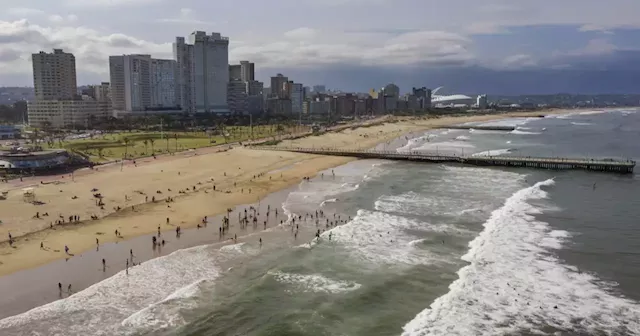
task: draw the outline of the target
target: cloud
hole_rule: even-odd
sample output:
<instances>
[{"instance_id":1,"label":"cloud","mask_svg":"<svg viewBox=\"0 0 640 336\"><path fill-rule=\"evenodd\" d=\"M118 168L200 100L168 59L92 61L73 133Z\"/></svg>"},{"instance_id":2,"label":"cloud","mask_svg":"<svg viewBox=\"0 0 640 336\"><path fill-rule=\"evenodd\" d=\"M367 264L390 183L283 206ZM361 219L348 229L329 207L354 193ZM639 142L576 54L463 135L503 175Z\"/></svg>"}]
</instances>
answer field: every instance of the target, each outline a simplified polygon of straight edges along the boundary
<instances>
[{"instance_id":1,"label":"cloud","mask_svg":"<svg viewBox=\"0 0 640 336\"><path fill-rule=\"evenodd\" d=\"M165 18L156 20L156 22L163 23L167 23L185 25L212 25L213 22L202 21L197 19L194 14L192 9L188 8L181 8L178 16L171 18Z\"/></svg>"},{"instance_id":2,"label":"cloud","mask_svg":"<svg viewBox=\"0 0 640 336\"><path fill-rule=\"evenodd\" d=\"M50 15L48 18L51 23L56 24L63 24L76 22L79 18L75 15L71 14L66 16L57 15L53 14L55 15Z\"/></svg>"},{"instance_id":3,"label":"cloud","mask_svg":"<svg viewBox=\"0 0 640 336\"><path fill-rule=\"evenodd\" d=\"M39 9L30 8L22 7L17 7L15 8L10 8L5 11L7 14L13 17L23 18L26 17L41 15L45 14L45 12Z\"/></svg>"},{"instance_id":4,"label":"cloud","mask_svg":"<svg viewBox=\"0 0 640 336\"><path fill-rule=\"evenodd\" d=\"M142 6L161 2L165 0L63 0L63 2L66 6L73 7L87 8L96 7L111 7Z\"/></svg>"},{"instance_id":5,"label":"cloud","mask_svg":"<svg viewBox=\"0 0 640 336\"><path fill-rule=\"evenodd\" d=\"M515 55L512 55L505 58L502 63L502 66L506 68L514 68L519 69L527 67L533 67L538 65L538 61L530 55L524 54L519 54Z\"/></svg>"},{"instance_id":6,"label":"cloud","mask_svg":"<svg viewBox=\"0 0 640 336\"><path fill-rule=\"evenodd\" d=\"M49 51L54 48L61 48L76 55L78 73L87 72L104 76L108 73L108 56L126 53L150 53L158 57L170 57L171 53L170 43L156 43L139 39L123 34L105 34L90 28L79 26L58 26L48 27L32 24L25 20L11 21L0 21L0 73L19 73L30 74L31 70L29 62L31 54L41 51Z\"/></svg>"}]
</instances>

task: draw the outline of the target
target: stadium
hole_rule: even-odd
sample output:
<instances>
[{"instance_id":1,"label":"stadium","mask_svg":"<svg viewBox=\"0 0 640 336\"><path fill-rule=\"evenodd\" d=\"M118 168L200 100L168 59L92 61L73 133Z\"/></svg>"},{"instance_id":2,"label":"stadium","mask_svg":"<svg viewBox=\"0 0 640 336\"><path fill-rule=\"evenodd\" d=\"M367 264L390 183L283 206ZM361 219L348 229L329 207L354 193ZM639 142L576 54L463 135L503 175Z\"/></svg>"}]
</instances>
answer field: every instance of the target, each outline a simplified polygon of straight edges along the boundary
<instances>
[{"instance_id":1,"label":"stadium","mask_svg":"<svg viewBox=\"0 0 640 336\"><path fill-rule=\"evenodd\" d=\"M445 95L441 95L437 94L443 87L442 86L437 88L432 91L432 99L431 101L433 106L437 106L439 105L443 106L458 105L468 105L470 106L476 103L476 99L466 95L460 94Z\"/></svg>"}]
</instances>

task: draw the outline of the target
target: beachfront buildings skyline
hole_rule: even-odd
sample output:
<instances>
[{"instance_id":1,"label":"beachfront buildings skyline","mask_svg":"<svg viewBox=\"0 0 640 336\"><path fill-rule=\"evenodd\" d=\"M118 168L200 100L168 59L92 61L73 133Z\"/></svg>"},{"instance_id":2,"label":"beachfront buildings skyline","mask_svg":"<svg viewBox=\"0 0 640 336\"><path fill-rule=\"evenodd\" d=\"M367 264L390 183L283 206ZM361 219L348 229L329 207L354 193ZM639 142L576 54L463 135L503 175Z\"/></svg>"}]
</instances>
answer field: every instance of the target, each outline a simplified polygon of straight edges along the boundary
<instances>
[{"instance_id":1,"label":"beachfront buildings skyline","mask_svg":"<svg viewBox=\"0 0 640 336\"><path fill-rule=\"evenodd\" d=\"M34 123L52 122L56 127L67 126L71 122L85 125L89 122L81 117L69 119L59 118L59 109L77 105L85 109L93 103L68 103L79 100L100 102L100 109L89 112L85 115L104 116L103 103L109 102L106 115L118 117L135 114L178 113L197 114L201 113L228 114L277 114L301 119L304 114L313 117L361 116L367 114L381 114L399 110L423 110L431 108L431 91L423 87L401 96L399 87L391 83L378 90L372 89L369 94L349 93L327 90L324 85L315 85L312 89L294 81L284 74L279 73L270 78L270 86L266 88L263 82L255 80L255 63L243 59L237 64L229 64L229 39L218 32L193 31L188 37L176 37L173 47L173 59L157 59L148 54L109 55L109 81L93 87L82 95L77 95L75 80L75 57L56 48L52 55L42 52L38 54L43 60L60 58L58 74L67 74L64 78L59 75L48 81L42 81L48 74L41 65L48 62L34 62L34 84L39 85L39 92L53 92L51 87L44 91L41 83L74 83L60 90L50 94L54 97L70 96L69 92L76 93L74 97L68 97L67 103L55 108L48 104L33 105L29 115L34 114Z\"/></svg>"},{"instance_id":2,"label":"beachfront buildings skyline","mask_svg":"<svg viewBox=\"0 0 640 336\"><path fill-rule=\"evenodd\" d=\"M106 100L97 100L91 97L84 97L78 94L77 87L75 56L60 49L55 49L50 53L42 51L36 54L32 54L32 59L35 100L27 105L27 112L30 125L38 127L52 127L56 128L67 127L71 125L87 127L90 119L94 117L103 117L108 116L111 108L111 103Z\"/></svg>"}]
</instances>

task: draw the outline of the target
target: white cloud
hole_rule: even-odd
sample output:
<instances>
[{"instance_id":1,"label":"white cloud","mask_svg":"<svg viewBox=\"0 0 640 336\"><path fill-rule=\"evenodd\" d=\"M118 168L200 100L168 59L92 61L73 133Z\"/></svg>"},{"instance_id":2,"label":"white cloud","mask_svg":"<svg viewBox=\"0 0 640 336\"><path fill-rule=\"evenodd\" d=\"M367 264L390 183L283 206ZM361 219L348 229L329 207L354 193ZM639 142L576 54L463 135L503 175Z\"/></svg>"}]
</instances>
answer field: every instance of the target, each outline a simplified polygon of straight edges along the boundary
<instances>
[{"instance_id":1,"label":"white cloud","mask_svg":"<svg viewBox=\"0 0 640 336\"><path fill-rule=\"evenodd\" d=\"M165 18L156 20L157 22L164 23L168 23L186 25L211 25L214 23L200 20L196 18L192 9L188 8L181 8L180 13L177 17L169 18Z\"/></svg>"},{"instance_id":2,"label":"white cloud","mask_svg":"<svg viewBox=\"0 0 640 336\"><path fill-rule=\"evenodd\" d=\"M22 7L17 7L13 8L10 8L5 11L7 14L13 17L23 18L26 17L42 15L44 14L44 11L38 9Z\"/></svg>"},{"instance_id":3,"label":"white cloud","mask_svg":"<svg viewBox=\"0 0 640 336\"><path fill-rule=\"evenodd\" d=\"M369 34L365 33L341 34L337 31L325 31L321 32L308 28L299 28L273 37L268 40L261 38L254 40L237 40L231 45L230 56L232 62L247 59L256 62L259 67L281 68L284 64L288 67L299 67L343 63L380 66L389 65L397 66L459 64L473 60L473 53L468 49L471 41L461 35L439 31L419 31L400 34ZM31 23L25 20L11 21L0 21L0 49L3 53L0 59L0 72L21 73L28 75L31 70L28 60L31 53L54 48L62 48L76 55L79 77L83 78L83 72L101 75L105 80L108 73L108 56L126 53L149 53L156 57L171 58L170 38L166 43L153 42L119 33L104 33L97 30L81 26L73 26L73 19L57 17L50 19L57 24L48 27Z\"/></svg>"},{"instance_id":4,"label":"white cloud","mask_svg":"<svg viewBox=\"0 0 640 336\"><path fill-rule=\"evenodd\" d=\"M50 15L48 18L51 23L60 25L61 24L72 23L76 22L79 18L75 15L71 14L70 15L64 16L64 17L60 15Z\"/></svg>"},{"instance_id":5,"label":"white cloud","mask_svg":"<svg viewBox=\"0 0 640 336\"><path fill-rule=\"evenodd\" d=\"M104 75L108 72L107 56L128 53L151 53L158 57L170 57L171 53L170 43L156 43L139 39L122 34L104 34L86 27L60 26L48 27L32 24L25 20L10 22L0 20L0 63L0 73L23 73L28 76L31 71L29 62L31 54L43 50L48 51L54 48L62 48L75 54L79 73L86 72Z\"/></svg>"},{"instance_id":6,"label":"white cloud","mask_svg":"<svg viewBox=\"0 0 640 336\"><path fill-rule=\"evenodd\" d=\"M72 7L90 7L114 7L137 6L141 6L164 1L165 0L63 0L65 5Z\"/></svg>"},{"instance_id":7,"label":"white cloud","mask_svg":"<svg viewBox=\"0 0 640 336\"><path fill-rule=\"evenodd\" d=\"M538 63L536 59L530 55L524 54L517 54L506 57L503 61L503 66L506 68L515 68L532 67L538 65Z\"/></svg>"}]
</instances>

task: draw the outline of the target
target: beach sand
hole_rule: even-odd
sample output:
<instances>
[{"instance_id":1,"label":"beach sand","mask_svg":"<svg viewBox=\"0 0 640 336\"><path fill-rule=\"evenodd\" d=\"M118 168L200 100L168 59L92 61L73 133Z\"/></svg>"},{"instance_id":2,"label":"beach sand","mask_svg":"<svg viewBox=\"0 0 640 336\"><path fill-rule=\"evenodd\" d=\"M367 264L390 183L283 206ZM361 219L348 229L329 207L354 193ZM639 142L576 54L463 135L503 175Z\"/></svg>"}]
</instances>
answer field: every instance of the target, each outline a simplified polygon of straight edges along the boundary
<instances>
[{"instance_id":1,"label":"beach sand","mask_svg":"<svg viewBox=\"0 0 640 336\"><path fill-rule=\"evenodd\" d=\"M165 156L138 160L136 165L130 162L123 165L115 164L100 167L96 170L84 169L72 175L48 177L33 177L0 185L0 190L9 192L9 198L0 202L0 236L5 241L0 244L0 276L35 267L60 259L68 258L64 251L65 244L73 255L96 248L96 237L101 244L120 241L154 233L160 228L163 232L175 230L178 225L185 229L196 227L204 217L220 214L238 205L253 203L271 193L298 184L304 177L313 176L319 171L344 164L355 159L342 157L327 157L295 153L264 151L236 147L220 153L220 148L208 148ZM515 117L538 116L541 112L421 119L403 118L395 122L284 141L279 146L354 148L369 148L379 143L383 143L407 133L461 122L482 121ZM40 205L29 204L23 200L23 188L32 188ZM103 209L96 205L95 193L101 193L105 204ZM68 216L79 215L81 222L68 224ZM49 226L62 218L66 217L64 225ZM9 247L8 233L14 236L14 245ZM165 203L166 197L172 197L175 202ZM543 114L564 113L568 111L552 111ZM99 220L90 220L91 215L99 216ZM121 237L116 237L115 230L121 232ZM37 211L41 218L33 218ZM42 242L46 249L39 248ZM157 202L150 202L153 196ZM114 211L117 206L123 210Z\"/></svg>"}]
</instances>

